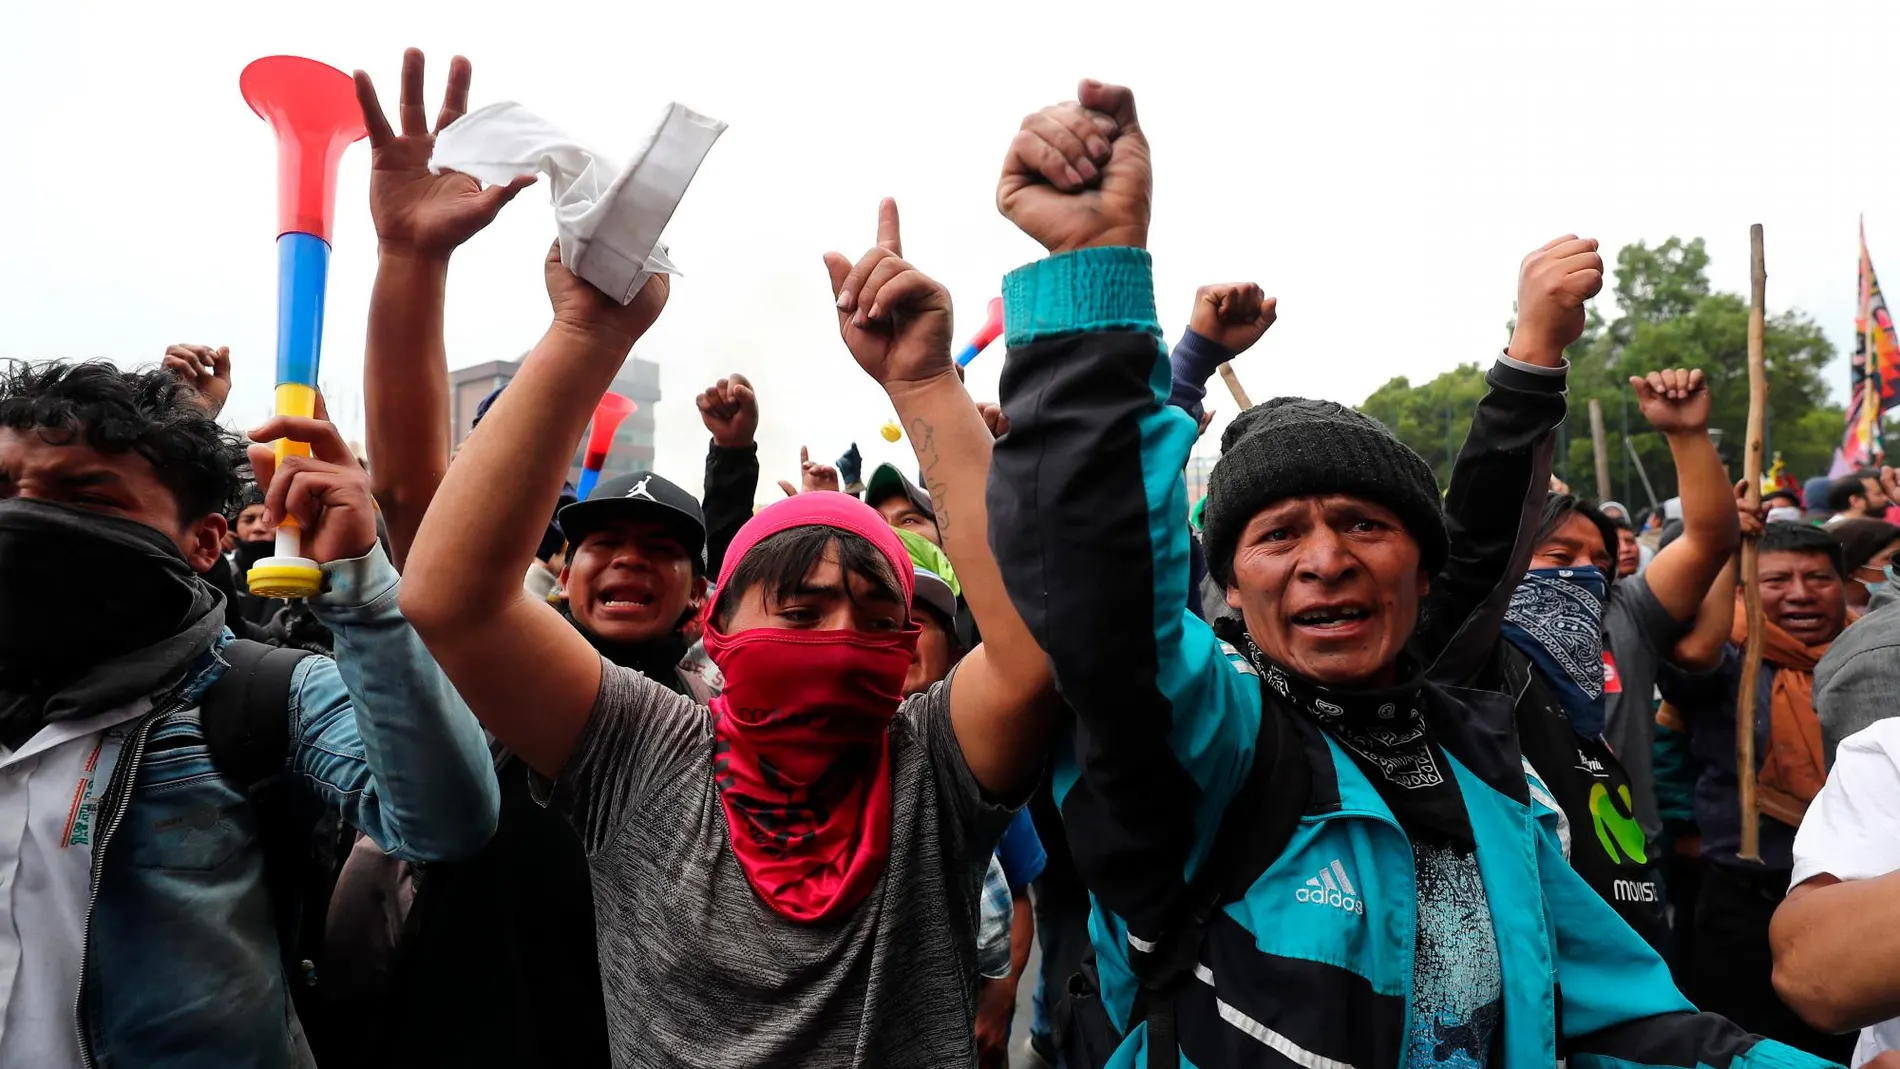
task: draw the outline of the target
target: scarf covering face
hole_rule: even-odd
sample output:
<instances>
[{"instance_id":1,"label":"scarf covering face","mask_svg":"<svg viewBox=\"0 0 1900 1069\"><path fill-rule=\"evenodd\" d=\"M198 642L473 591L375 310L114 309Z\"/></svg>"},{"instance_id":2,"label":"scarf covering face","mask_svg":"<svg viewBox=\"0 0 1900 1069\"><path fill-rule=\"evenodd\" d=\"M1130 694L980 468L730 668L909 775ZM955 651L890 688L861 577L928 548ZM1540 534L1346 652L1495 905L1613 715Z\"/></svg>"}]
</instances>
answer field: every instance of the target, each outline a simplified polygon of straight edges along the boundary
<instances>
[{"instance_id":1,"label":"scarf covering face","mask_svg":"<svg viewBox=\"0 0 1900 1069\"><path fill-rule=\"evenodd\" d=\"M1503 636L1532 661L1546 685L1550 687L1578 733L1592 739L1601 735L1605 722L1604 647L1602 629L1607 582L1602 572L1593 565L1574 568L1549 568L1529 570L1513 593L1502 627Z\"/></svg>"},{"instance_id":2,"label":"scarf covering face","mask_svg":"<svg viewBox=\"0 0 1900 1069\"><path fill-rule=\"evenodd\" d=\"M1311 718L1351 754L1412 840L1447 846L1467 855L1476 846L1460 790L1443 754L1430 737L1423 711L1422 674L1408 658L1400 662L1401 681L1390 687L1347 690L1326 687L1307 680L1271 660L1248 635L1243 635L1242 649L1259 672L1266 690Z\"/></svg>"},{"instance_id":3,"label":"scarf covering face","mask_svg":"<svg viewBox=\"0 0 1900 1069\"><path fill-rule=\"evenodd\" d=\"M706 651L725 677L725 690L713 700L714 770L734 852L755 892L780 916L802 923L818 923L850 911L869 895L887 866L891 828L890 721L902 700L902 684L917 641L917 626L890 633L754 628L727 636L708 620L704 636ZM863 537L882 553L897 576L906 605L913 594L914 576L908 552L879 514L855 498L833 491L801 494L765 508L742 527L724 559L718 585L723 589L741 560L762 540L793 527L824 526Z\"/></svg>"},{"instance_id":4,"label":"scarf covering face","mask_svg":"<svg viewBox=\"0 0 1900 1069\"><path fill-rule=\"evenodd\" d=\"M160 532L141 523L36 500L14 498L0 502L0 743L16 748L48 723L101 713L138 698L155 696L183 679L186 671L223 628L223 598L193 571L175 545Z\"/></svg>"},{"instance_id":5,"label":"scarf covering face","mask_svg":"<svg viewBox=\"0 0 1900 1069\"><path fill-rule=\"evenodd\" d=\"M1764 620L1763 660L1774 667L1770 695L1770 737L1767 753L1762 757L1758 785L1760 811L1789 826L1798 827L1808 807L1826 779L1823 740L1813 700L1813 670L1832 643L1805 646L1770 620ZM1748 632L1747 611L1739 594L1730 640L1739 646L1746 642Z\"/></svg>"}]
</instances>

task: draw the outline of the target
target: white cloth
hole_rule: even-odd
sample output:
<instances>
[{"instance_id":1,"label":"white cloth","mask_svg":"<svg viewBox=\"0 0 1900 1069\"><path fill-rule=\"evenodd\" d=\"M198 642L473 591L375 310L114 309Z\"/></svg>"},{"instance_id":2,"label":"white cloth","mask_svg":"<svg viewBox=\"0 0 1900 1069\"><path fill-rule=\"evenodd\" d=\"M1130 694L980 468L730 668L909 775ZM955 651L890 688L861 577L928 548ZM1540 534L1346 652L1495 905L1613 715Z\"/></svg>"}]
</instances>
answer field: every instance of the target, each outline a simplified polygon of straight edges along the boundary
<instances>
[{"instance_id":1,"label":"white cloth","mask_svg":"<svg viewBox=\"0 0 1900 1069\"><path fill-rule=\"evenodd\" d=\"M622 304L629 303L653 273L678 274L659 239L704 158L727 125L672 103L623 166L584 147L550 123L514 102L501 102L468 113L438 133L430 162L431 171L455 170L490 184L503 184L522 176L539 173L549 177L563 265Z\"/></svg>"},{"instance_id":2,"label":"white cloth","mask_svg":"<svg viewBox=\"0 0 1900 1069\"><path fill-rule=\"evenodd\" d=\"M1844 881L1871 879L1900 869L1900 719L1882 720L1843 740L1824 788L1811 803L1797 833L1793 849L1792 887L1823 873ZM1900 1019L1891 1019L1862 1029L1851 1063L1857 1067L1885 1050L1900 1049Z\"/></svg>"},{"instance_id":3,"label":"white cloth","mask_svg":"<svg viewBox=\"0 0 1900 1069\"><path fill-rule=\"evenodd\" d=\"M0 1069L34 1069L81 1064L74 1016L90 888L93 845L102 833L97 806L113 771L129 723L151 707L144 700L119 710L44 727L16 752L0 747Z\"/></svg>"}]
</instances>

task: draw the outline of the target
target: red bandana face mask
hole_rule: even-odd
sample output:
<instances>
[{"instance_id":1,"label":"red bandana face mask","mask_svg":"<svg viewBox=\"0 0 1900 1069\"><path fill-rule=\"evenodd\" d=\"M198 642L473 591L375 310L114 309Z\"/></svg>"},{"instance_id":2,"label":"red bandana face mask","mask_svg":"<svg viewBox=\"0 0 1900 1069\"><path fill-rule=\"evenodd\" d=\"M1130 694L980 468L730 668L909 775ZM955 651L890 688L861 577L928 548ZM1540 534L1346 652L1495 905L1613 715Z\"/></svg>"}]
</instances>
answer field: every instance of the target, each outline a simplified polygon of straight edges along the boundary
<instances>
[{"instance_id":1,"label":"red bandana face mask","mask_svg":"<svg viewBox=\"0 0 1900 1069\"><path fill-rule=\"evenodd\" d=\"M753 628L728 636L708 621L704 636L705 648L726 679L724 692L711 703L715 741L714 772L735 853L752 887L777 914L799 923L821 922L848 912L869 896L887 866L891 828L890 723L901 702L904 679L913 657L919 629L882 633ZM882 517L854 497L823 492L798 495L762 510L736 536L722 566L721 585L729 581L738 561L763 539L794 526L827 526L863 537L885 553L908 600L914 584L909 555Z\"/></svg>"},{"instance_id":2,"label":"red bandana face mask","mask_svg":"<svg viewBox=\"0 0 1900 1069\"><path fill-rule=\"evenodd\" d=\"M793 921L816 922L853 908L869 894L884 870L889 852L891 812L888 726L902 699L902 684L913 656L918 631L876 634L849 630L814 631L756 628L729 637L707 626L705 646L727 680L723 693L714 700L714 769L735 852L753 888L775 911Z\"/></svg>"}]
</instances>

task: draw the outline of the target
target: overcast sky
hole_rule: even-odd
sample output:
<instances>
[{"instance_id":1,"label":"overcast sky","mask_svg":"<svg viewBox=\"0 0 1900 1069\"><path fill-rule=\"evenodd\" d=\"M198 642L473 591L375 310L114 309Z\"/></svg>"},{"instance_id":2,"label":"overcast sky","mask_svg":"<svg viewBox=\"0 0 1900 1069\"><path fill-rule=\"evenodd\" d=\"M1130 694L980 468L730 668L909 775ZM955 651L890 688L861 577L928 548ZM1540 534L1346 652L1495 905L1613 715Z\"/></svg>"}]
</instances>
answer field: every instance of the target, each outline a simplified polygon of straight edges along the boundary
<instances>
[{"instance_id":1,"label":"overcast sky","mask_svg":"<svg viewBox=\"0 0 1900 1069\"><path fill-rule=\"evenodd\" d=\"M0 161L0 356L151 362L174 340L230 345L236 365L232 420L241 427L269 412L275 335L274 156L270 133L238 96L237 73L254 57L285 51L371 72L393 111L403 46L427 52L431 115L452 53L474 61L473 105L515 99L608 154L625 153L672 99L730 123L665 236L684 272L664 316L636 351L662 366L659 468L696 486L705 437L690 396L731 369L750 374L762 396L762 491L795 472L799 444L833 458L855 438L872 461L901 455L877 436L890 407L839 343L821 253L860 254L873 239L877 198L899 199L908 258L952 289L960 338L978 325L1004 274L1040 251L994 211L996 166L1023 113L1071 97L1080 75L1133 85L1156 158L1156 296L1172 340L1202 282L1255 279L1280 299L1280 322L1238 368L1255 399L1290 392L1356 403L1395 373L1420 381L1501 346L1522 254L1567 230L1602 239L1607 253L1632 240L1707 237L1716 287L1745 292L1748 224L1766 224L1770 311L1796 306L1814 314L1842 352L1833 389L1844 395L1855 302L1856 215L1864 211L1875 263L1900 279L1900 151L1892 134L1900 4L1608 1L1584 5L1380 3L1071 3L971 0L955 5L327 3L319 4L30 4L10 11L0 42L0 89L15 103ZM548 313L539 264L553 228L544 190L529 190L454 258L446 326L452 367L521 355L545 329ZM359 143L343 159L322 379L346 436L361 437L361 351L376 245L366 203L368 147ZM1000 345L971 367L972 394L995 397Z\"/></svg>"}]
</instances>

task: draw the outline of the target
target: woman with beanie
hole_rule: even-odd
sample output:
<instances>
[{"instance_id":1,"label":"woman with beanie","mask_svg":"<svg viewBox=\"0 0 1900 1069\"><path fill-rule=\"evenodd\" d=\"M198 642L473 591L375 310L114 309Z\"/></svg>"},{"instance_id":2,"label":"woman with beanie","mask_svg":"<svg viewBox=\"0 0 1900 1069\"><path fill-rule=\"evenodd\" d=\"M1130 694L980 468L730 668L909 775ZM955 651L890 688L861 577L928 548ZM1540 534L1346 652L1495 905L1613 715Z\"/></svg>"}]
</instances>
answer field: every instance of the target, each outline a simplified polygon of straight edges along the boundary
<instances>
[{"instance_id":1,"label":"woman with beanie","mask_svg":"<svg viewBox=\"0 0 1900 1069\"><path fill-rule=\"evenodd\" d=\"M1010 592L1076 716L1074 744L1058 746L1055 785L1078 869L1091 888L1099 1003L1075 1002L1076 1020L1093 1023L1072 1053L1106 1066L1506 1066L1795 1066L1814 1060L1693 1011L1659 959L1563 861L1554 806L1520 762L1507 700L1435 687L1413 645L1429 597L1459 619L1499 613L1525 563L1550 455L1533 420L1522 450L1499 449L1488 462L1517 475L1470 488L1506 501L1519 526L1479 592L1472 561L1454 560L1430 467L1375 422L1334 403L1282 397L1247 412L1225 434L1205 513L1208 564L1244 623L1228 647L1181 605L1187 580L1182 461L1195 436L1192 418L1162 405L1169 373L1155 320L1148 238L1150 157L1129 90L1083 81L1076 102L1031 115L1011 146L997 193L1000 210L1051 253L1005 279L1008 353L1001 394L1012 432L995 444L990 537ZM1553 241L1547 331L1581 325L1581 302L1601 284L1593 249ZM1445 657L1473 656L1450 622ZM1112 141L1110 152L1085 154L1091 130ZM1505 365L1493 375L1539 373Z\"/></svg>"},{"instance_id":2,"label":"woman with beanie","mask_svg":"<svg viewBox=\"0 0 1900 1069\"><path fill-rule=\"evenodd\" d=\"M912 561L895 533L871 507L835 491L799 495L765 508L741 527L722 562L703 640L726 685L708 707L610 661L519 583L593 405L666 300L668 276L656 274L626 307L576 278L552 254L544 267L555 321L449 470L418 532L405 575L403 608L483 724L542 777L541 797L576 828L587 850L614 1065L929 1067L975 1064L977 897L997 839L1038 776L1056 710L1046 661L1011 608L987 549L984 492L991 436L954 371L949 295L901 259L895 204L884 202L877 246L857 263L827 256L843 339L862 367L886 389L916 448L960 584L988 642L969 653L950 678L907 700L902 686L917 644Z\"/></svg>"}]
</instances>

